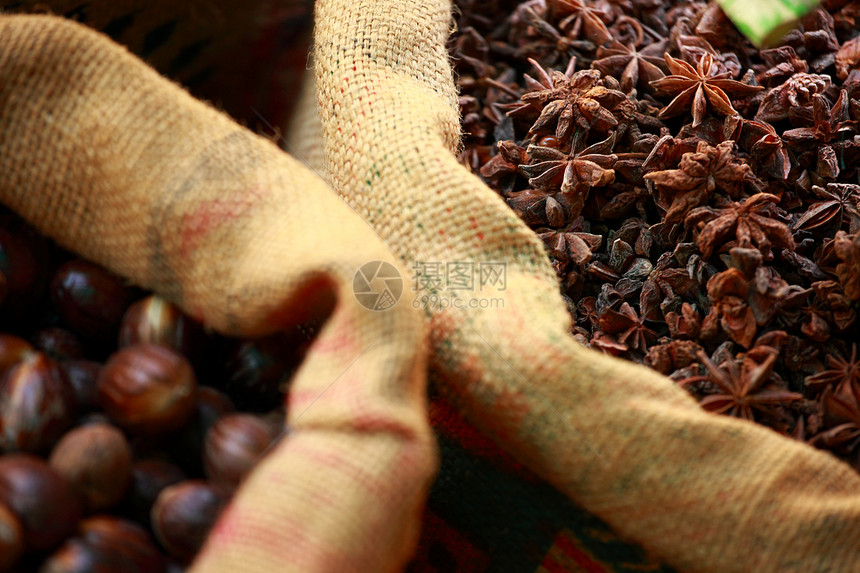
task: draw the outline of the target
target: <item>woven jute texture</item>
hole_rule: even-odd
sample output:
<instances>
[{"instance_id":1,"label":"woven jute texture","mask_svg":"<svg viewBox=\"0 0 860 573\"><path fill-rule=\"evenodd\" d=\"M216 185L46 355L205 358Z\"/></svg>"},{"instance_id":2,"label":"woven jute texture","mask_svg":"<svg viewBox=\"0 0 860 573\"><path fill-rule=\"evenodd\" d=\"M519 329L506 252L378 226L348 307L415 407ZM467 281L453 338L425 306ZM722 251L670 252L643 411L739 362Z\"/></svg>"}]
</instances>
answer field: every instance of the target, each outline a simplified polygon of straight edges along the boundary
<instances>
[{"instance_id":1,"label":"woven jute texture","mask_svg":"<svg viewBox=\"0 0 860 573\"><path fill-rule=\"evenodd\" d=\"M0 193L3 201L61 244L105 265L142 286L161 293L220 332L246 336L260 335L331 313L294 381L289 398L289 437L254 471L213 533L196 571L394 571L409 558L436 455L425 411L426 326L408 305L377 313L360 306L351 289L357 268L372 260L397 264L377 235L312 172L280 150L189 95L104 36L67 20L43 16L0 16Z\"/></svg>"},{"instance_id":2,"label":"woven jute texture","mask_svg":"<svg viewBox=\"0 0 860 573\"><path fill-rule=\"evenodd\" d=\"M319 0L316 5L315 60L328 169L333 186L410 267L433 261L506 262L507 280L503 308L431 310L431 367L442 388L472 421L564 493L673 566L688 571L851 571L860 563L860 478L845 465L766 429L701 411L685 392L652 371L582 349L566 334L569 323L554 276L538 240L490 190L458 164L453 153L458 141L456 94L445 50L451 4L444 0Z\"/></svg>"},{"instance_id":3,"label":"woven jute texture","mask_svg":"<svg viewBox=\"0 0 860 573\"><path fill-rule=\"evenodd\" d=\"M557 489L662 560L683 571L852 571L860 560L860 477L840 461L752 424L707 414L671 381L651 371L583 349L567 334L569 320L540 242L490 190L455 161L459 130L456 93L445 49L451 8L449 0L318 0L313 53L323 147L309 138L298 151L316 161L324 157L330 186L306 166L181 89L101 33L53 16L0 16L0 199L58 242L163 295L220 332L243 336L263 335L313 318L328 317L293 383L288 399L288 436L243 485L192 568L193 572L398 571L408 559L416 541L419 513L437 462L426 415L424 390L427 373L471 422ZM429 280L432 263L504 269L504 280L492 283L493 309L412 304ZM387 310L367 310L353 294L355 271L390 264L403 279L403 297ZM464 285L446 297L466 301L489 295ZM311 130L316 120L306 116L293 125Z\"/></svg>"}]
</instances>

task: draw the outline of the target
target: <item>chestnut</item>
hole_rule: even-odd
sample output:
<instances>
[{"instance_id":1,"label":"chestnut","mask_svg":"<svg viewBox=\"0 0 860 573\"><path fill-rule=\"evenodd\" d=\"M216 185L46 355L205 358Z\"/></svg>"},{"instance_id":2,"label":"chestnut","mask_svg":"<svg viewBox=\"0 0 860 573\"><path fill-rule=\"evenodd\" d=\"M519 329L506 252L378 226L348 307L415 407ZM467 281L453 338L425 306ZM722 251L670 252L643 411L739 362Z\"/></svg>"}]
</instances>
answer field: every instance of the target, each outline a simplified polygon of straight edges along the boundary
<instances>
[{"instance_id":1,"label":"chestnut","mask_svg":"<svg viewBox=\"0 0 860 573\"><path fill-rule=\"evenodd\" d=\"M131 478L132 451L123 433L111 425L100 423L93 423L76 428L64 435L54 448L49 459L49 465L60 475L68 480L78 491L87 509L92 512L109 509L122 500Z\"/></svg>"},{"instance_id":2,"label":"chestnut","mask_svg":"<svg viewBox=\"0 0 860 573\"><path fill-rule=\"evenodd\" d=\"M98 400L105 412L115 423L133 433L148 435L162 435L181 428L193 414L196 401L197 385L193 370L187 360L174 350L163 346L151 344L140 344L124 348L112 355L101 371L98 381Z\"/></svg>"},{"instance_id":3,"label":"chestnut","mask_svg":"<svg viewBox=\"0 0 860 573\"><path fill-rule=\"evenodd\" d=\"M132 304L126 311L122 319L119 332L119 346L123 347L143 343L160 344L171 348L188 357L200 342L200 326L170 302L156 295L151 295Z\"/></svg>"},{"instance_id":4,"label":"chestnut","mask_svg":"<svg viewBox=\"0 0 860 573\"><path fill-rule=\"evenodd\" d=\"M35 351L31 344L22 338L11 334L2 333L0 336L0 376Z\"/></svg>"},{"instance_id":5,"label":"chestnut","mask_svg":"<svg viewBox=\"0 0 860 573\"><path fill-rule=\"evenodd\" d=\"M110 565L102 554L88 543L80 538L72 538L67 541L44 561L38 571L40 573L100 573L104 571L111 571Z\"/></svg>"},{"instance_id":6,"label":"chestnut","mask_svg":"<svg viewBox=\"0 0 860 573\"><path fill-rule=\"evenodd\" d=\"M50 447L74 421L76 413L74 391L56 361L37 351L31 354L8 371L0 383L0 447L8 451L22 451L38 453Z\"/></svg>"},{"instance_id":7,"label":"chestnut","mask_svg":"<svg viewBox=\"0 0 860 573\"><path fill-rule=\"evenodd\" d=\"M140 526L130 521L113 516L101 515L83 520L79 527L79 535L84 541L104 555L115 566L117 571L124 571L128 573L160 573L165 569L166 560L147 531Z\"/></svg>"},{"instance_id":8,"label":"chestnut","mask_svg":"<svg viewBox=\"0 0 860 573\"><path fill-rule=\"evenodd\" d=\"M60 361L60 367L66 376L74 391L79 414L85 414L97 407L97 381L102 368L102 364L90 360L74 359Z\"/></svg>"},{"instance_id":9,"label":"chestnut","mask_svg":"<svg viewBox=\"0 0 860 573\"><path fill-rule=\"evenodd\" d=\"M4 504L0 502L0 573L4 573L8 571L16 564L23 554L24 550L23 530L19 518Z\"/></svg>"},{"instance_id":10,"label":"chestnut","mask_svg":"<svg viewBox=\"0 0 860 573\"><path fill-rule=\"evenodd\" d=\"M161 492L167 487L186 480L186 475L177 465L165 460L154 458L134 462L132 466L132 480L126 498L126 512L134 519L145 526L149 526L151 509Z\"/></svg>"},{"instance_id":11,"label":"chestnut","mask_svg":"<svg viewBox=\"0 0 860 573\"><path fill-rule=\"evenodd\" d=\"M51 357L58 360L83 358L84 354L83 346L79 338L71 332L65 329L58 327L47 327L38 331L32 338L34 346Z\"/></svg>"},{"instance_id":12,"label":"chestnut","mask_svg":"<svg viewBox=\"0 0 860 573\"><path fill-rule=\"evenodd\" d=\"M268 337L250 341L228 341L227 358L225 367L226 379L223 383L223 388L234 400L240 409L260 412L267 411L283 402L289 381L302 359L302 350L305 338L297 329L284 331Z\"/></svg>"},{"instance_id":13,"label":"chestnut","mask_svg":"<svg viewBox=\"0 0 860 573\"><path fill-rule=\"evenodd\" d=\"M42 300L47 282L49 258L47 244L31 227L18 217L4 211L0 217L0 273L4 278L4 286L5 294L0 311L4 323L8 322L18 324L29 318L31 313Z\"/></svg>"},{"instance_id":14,"label":"chestnut","mask_svg":"<svg viewBox=\"0 0 860 573\"><path fill-rule=\"evenodd\" d=\"M198 398L195 412L189 422L182 430L172 435L166 448L173 458L191 475L203 475L202 455L205 437L212 425L222 416L235 411L233 403L226 394L208 386L199 386L198 391Z\"/></svg>"},{"instance_id":15,"label":"chestnut","mask_svg":"<svg viewBox=\"0 0 860 573\"><path fill-rule=\"evenodd\" d=\"M0 502L5 503L20 519L23 531L26 550L33 552L43 552L53 548L74 532L82 514L81 502L71 485L38 457L28 454L11 454L0 457Z\"/></svg>"},{"instance_id":16,"label":"chestnut","mask_svg":"<svg viewBox=\"0 0 860 573\"><path fill-rule=\"evenodd\" d=\"M50 284L50 295L56 311L67 326L76 333L92 341L99 343L114 341L122 317L127 307L132 301L132 290L125 285L124 280L106 269L92 262L80 259L65 262L56 270Z\"/></svg>"},{"instance_id":17,"label":"chestnut","mask_svg":"<svg viewBox=\"0 0 860 573\"><path fill-rule=\"evenodd\" d=\"M201 480L189 480L169 487L162 491L152 509L151 519L153 529L158 540L171 556L182 562L189 562L201 549L211 529L229 500L229 496L221 489L214 485Z\"/></svg>"},{"instance_id":18,"label":"chestnut","mask_svg":"<svg viewBox=\"0 0 860 573\"><path fill-rule=\"evenodd\" d=\"M269 420L259 416L239 413L227 415L219 419L210 429L206 436L203 456L206 475L213 482L228 488L235 487L252 469L271 446L280 434L279 428Z\"/></svg>"}]
</instances>

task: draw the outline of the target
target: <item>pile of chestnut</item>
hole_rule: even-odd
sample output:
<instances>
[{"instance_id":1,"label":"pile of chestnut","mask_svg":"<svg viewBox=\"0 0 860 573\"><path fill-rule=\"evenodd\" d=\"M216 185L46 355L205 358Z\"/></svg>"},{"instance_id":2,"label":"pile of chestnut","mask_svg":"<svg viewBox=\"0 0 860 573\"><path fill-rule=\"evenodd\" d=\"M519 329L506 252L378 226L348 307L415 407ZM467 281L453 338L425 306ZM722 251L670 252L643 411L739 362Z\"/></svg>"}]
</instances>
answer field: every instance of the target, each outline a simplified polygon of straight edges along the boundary
<instances>
[{"instance_id":1,"label":"pile of chestnut","mask_svg":"<svg viewBox=\"0 0 860 573\"><path fill-rule=\"evenodd\" d=\"M0 209L0 573L177 573L192 561L240 482L282 436L285 416L283 394L310 337L298 329L261 340L235 340L214 335L160 297L139 290L96 264L75 257L45 239L9 211Z\"/></svg>"}]
</instances>

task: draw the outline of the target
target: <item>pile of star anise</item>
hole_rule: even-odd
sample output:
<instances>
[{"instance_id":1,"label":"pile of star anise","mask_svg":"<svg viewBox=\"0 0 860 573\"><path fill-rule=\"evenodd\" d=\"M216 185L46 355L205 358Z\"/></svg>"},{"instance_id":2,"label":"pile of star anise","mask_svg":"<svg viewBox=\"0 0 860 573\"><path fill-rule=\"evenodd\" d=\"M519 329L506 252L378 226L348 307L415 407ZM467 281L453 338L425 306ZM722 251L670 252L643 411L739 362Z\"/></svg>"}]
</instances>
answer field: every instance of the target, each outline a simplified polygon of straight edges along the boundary
<instances>
[{"instance_id":1,"label":"pile of star anise","mask_svg":"<svg viewBox=\"0 0 860 573\"><path fill-rule=\"evenodd\" d=\"M704 409L757 421L787 435L831 451L860 468L860 359L855 344L860 333L860 171L860 3L826 0L774 49L758 50L743 38L716 4L672 0L459 0L458 28L450 43L460 92L465 145L460 159L491 186L543 240L575 322L571 334L587 346L645 364L673 378L699 399Z\"/></svg>"}]
</instances>

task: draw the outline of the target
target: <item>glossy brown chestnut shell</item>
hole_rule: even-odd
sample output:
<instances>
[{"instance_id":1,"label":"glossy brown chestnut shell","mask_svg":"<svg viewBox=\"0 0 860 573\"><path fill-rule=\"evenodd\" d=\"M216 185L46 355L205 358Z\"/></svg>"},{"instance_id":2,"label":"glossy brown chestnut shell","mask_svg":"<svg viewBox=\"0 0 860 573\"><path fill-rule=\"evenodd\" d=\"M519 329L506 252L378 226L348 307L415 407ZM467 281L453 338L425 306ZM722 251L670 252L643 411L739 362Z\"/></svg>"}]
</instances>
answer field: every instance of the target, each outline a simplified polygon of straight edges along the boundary
<instances>
[{"instance_id":1,"label":"glossy brown chestnut shell","mask_svg":"<svg viewBox=\"0 0 860 573\"><path fill-rule=\"evenodd\" d=\"M0 303L0 323L20 323L38 310L44 294L47 281L48 271L47 267L48 253L45 240L19 218L4 209L0 215L0 273L3 277L3 290L5 295Z\"/></svg>"},{"instance_id":2,"label":"glossy brown chestnut shell","mask_svg":"<svg viewBox=\"0 0 860 573\"><path fill-rule=\"evenodd\" d=\"M124 347L136 344L149 343L167 346L187 356L200 344L199 325L185 315L174 305L157 295L151 295L132 304L123 316L119 333L119 346Z\"/></svg>"},{"instance_id":3,"label":"glossy brown chestnut shell","mask_svg":"<svg viewBox=\"0 0 860 573\"><path fill-rule=\"evenodd\" d=\"M74 421L76 414L76 402L73 389L56 361L41 353L33 353L8 371L0 383L0 448L8 452L22 451L38 453L48 449Z\"/></svg>"},{"instance_id":4,"label":"glossy brown chestnut shell","mask_svg":"<svg viewBox=\"0 0 860 573\"><path fill-rule=\"evenodd\" d=\"M128 520L108 515L98 515L82 521L78 529L80 537L88 544L96 549L120 570L129 573L161 573L166 565L166 559L156 546L154 541L148 532L140 526Z\"/></svg>"},{"instance_id":5,"label":"glossy brown chestnut shell","mask_svg":"<svg viewBox=\"0 0 860 573\"><path fill-rule=\"evenodd\" d=\"M16 564L23 554L24 548L23 530L19 519L4 503L0 502L0 573L4 573L8 571Z\"/></svg>"},{"instance_id":6,"label":"glossy brown chestnut shell","mask_svg":"<svg viewBox=\"0 0 860 573\"><path fill-rule=\"evenodd\" d=\"M79 415L84 415L97 407L97 383L102 367L100 363L94 361L78 359L60 361L60 367L66 376L74 391Z\"/></svg>"},{"instance_id":7,"label":"glossy brown chestnut shell","mask_svg":"<svg viewBox=\"0 0 860 573\"><path fill-rule=\"evenodd\" d=\"M68 540L45 560L39 569L37 573L99 573L103 571L112 571L106 557L84 540L79 538L73 538Z\"/></svg>"},{"instance_id":8,"label":"glossy brown chestnut shell","mask_svg":"<svg viewBox=\"0 0 860 573\"><path fill-rule=\"evenodd\" d=\"M207 477L215 483L230 488L237 486L253 468L279 435L279 428L269 420L260 416L239 413L223 416L210 429L206 436L204 448L204 465Z\"/></svg>"},{"instance_id":9,"label":"glossy brown chestnut shell","mask_svg":"<svg viewBox=\"0 0 860 573\"><path fill-rule=\"evenodd\" d=\"M191 475L203 475L203 456L204 442L206 435L211 427L221 416L234 412L235 408L231 400L225 393L207 386L198 386L198 398L194 414L183 429L172 435L166 446L171 458L175 460Z\"/></svg>"},{"instance_id":10,"label":"glossy brown chestnut shell","mask_svg":"<svg viewBox=\"0 0 860 573\"><path fill-rule=\"evenodd\" d=\"M109 509L121 501L127 489L131 479L132 454L131 449L123 433L111 425L100 423L92 423L72 430L65 434L54 448L49 459L49 465L77 489L88 511L95 512Z\"/></svg>"},{"instance_id":11,"label":"glossy brown chestnut shell","mask_svg":"<svg viewBox=\"0 0 860 573\"><path fill-rule=\"evenodd\" d=\"M76 359L84 357L84 348L79 338L73 333L66 329L58 327L47 327L40 330L32 337L33 345L38 349L56 360Z\"/></svg>"},{"instance_id":12,"label":"glossy brown chestnut shell","mask_svg":"<svg viewBox=\"0 0 860 573\"><path fill-rule=\"evenodd\" d=\"M127 513L138 522L146 526L150 525L151 510L157 498L164 489L170 486L186 480L186 475L177 465L162 459L153 458L135 461L132 466L132 481L127 494L125 506Z\"/></svg>"},{"instance_id":13,"label":"glossy brown chestnut shell","mask_svg":"<svg viewBox=\"0 0 860 573\"><path fill-rule=\"evenodd\" d=\"M29 552L43 552L53 548L73 532L82 515L82 506L80 500L71 485L38 457L27 454L13 454L0 457L0 502L5 503L20 519L24 534L25 546Z\"/></svg>"},{"instance_id":14,"label":"glossy brown chestnut shell","mask_svg":"<svg viewBox=\"0 0 860 573\"><path fill-rule=\"evenodd\" d=\"M209 533L230 498L223 490L202 480L189 480L169 487L162 491L153 507L151 516L152 526L157 538L164 548L175 558L183 562L189 562L201 549Z\"/></svg>"},{"instance_id":15,"label":"glossy brown chestnut shell","mask_svg":"<svg viewBox=\"0 0 860 573\"><path fill-rule=\"evenodd\" d=\"M11 334L3 333L0 336L0 376L35 351L31 344L22 338Z\"/></svg>"},{"instance_id":16,"label":"glossy brown chestnut shell","mask_svg":"<svg viewBox=\"0 0 860 573\"><path fill-rule=\"evenodd\" d=\"M133 294L121 278L93 262L77 259L65 263L58 268L51 280L50 291L52 301L64 324L77 334L97 343L116 341L116 336L121 319L126 309L132 301Z\"/></svg>"},{"instance_id":17,"label":"glossy brown chestnut shell","mask_svg":"<svg viewBox=\"0 0 860 573\"><path fill-rule=\"evenodd\" d=\"M182 355L167 347L151 344L141 344L124 348L112 355L100 373L98 384L98 395L99 403L109 417L118 425L133 433L147 435L162 435L181 428L189 419L194 411L197 393L197 385L193 370L188 362Z\"/></svg>"}]
</instances>

